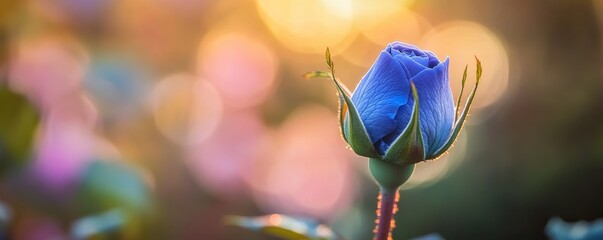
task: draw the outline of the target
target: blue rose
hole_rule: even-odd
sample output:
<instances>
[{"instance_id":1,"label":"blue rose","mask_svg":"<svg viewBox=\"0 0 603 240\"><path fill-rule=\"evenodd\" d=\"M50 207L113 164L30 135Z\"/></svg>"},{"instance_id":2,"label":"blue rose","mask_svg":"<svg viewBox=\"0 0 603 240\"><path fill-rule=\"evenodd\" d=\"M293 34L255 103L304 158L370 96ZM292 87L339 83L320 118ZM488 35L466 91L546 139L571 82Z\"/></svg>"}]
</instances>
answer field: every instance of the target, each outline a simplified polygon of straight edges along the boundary
<instances>
[{"instance_id":1,"label":"blue rose","mask_svg":"<svg viewBox=\"0 0 603 240\"><path fill-rule=\"evenodd\" d=\"M337 88L340 102L339 117L342 135L352 150L358 155L402 166L409 166L422 161L436 158L448 150L460 132L475 95L482 71L481 64L477 58L476 84L469 96L464 108L461 112L455 107L449 83L448 73L449 57L442 62L431 52L422 50L412 45L399 42L389 44L380 54L376 61L359 83L353 94L335 77L334 64L331 59L329 49L326 52L326 61L331 72L316 71L307 73L306 77L330 77ZM457 102L459 106L467 74L467 68L465 68L461 91Z\"/></svg>"},{"instance_id":2,"label":"blue rose","mask_svg":"<svg viewBox=\"0 0 603 240\"><path fill-rule=\"evenodd\" d=\"M408 125L412 114L414 102L411 91L410 81L412 80L416 87L419 98L420 114L420 127L422 134L424 152L426 156L432 155L445 144L452 134L455 117L453 98L449 84L448 71L449 57L442 62L431 52L422 50L412 45L398 42L388 44L386 49L382 51L376 61L360 82L352 96L352 100L368 133L371 141L378 153L383 155Z\"/></svg>"},{"instance_id":3,"label":"blue rose","mask_svg":"<svg viewBox=\"0 0 603 240\"><path fill-rule=\"evenodd\" d=\"M334 66L327 48L326 61L331 72L313 71L304 76L309 77L330 77L337 87L340 102L339 117L342 135L350 147L356 154L375 160L381 160L401 166L408 166L424 160L434 159L448 150L460 132L474 97L482 73L481 64L477 58L476 85L468 97L465 107L459 116L458 107L455 108L448 77L449 57L442 62L431 52L422 50L412 45L394 41L385 48L352 93L335 77ZM465 68L461 91L456 105L459 105L467 74L467 68Z\"/></svg>"},{"instance_id":4,"label":"blue rose","mask_svg":"<svg viewBox=\"0 0 603 240\"><path fill-rule=\"evenodd\" d=\"M442 62L431 52L422 50L412 45L394 41L385 48L352 93L336 78L334 67L328 47L325 56L330 72L315 71L307 73L304 77L328 77L333 81L338 91L340 131L351 149L358 155L368 157L369 170L380 188L378 216L375 231L375 239L391 238L391 220L395 211L399 187L408 180L414 169L414 164L422 161L436 158L448 150L461 130L474 98L482 73L481 62L476 58L476 84L468 97L464 108L459 116L459 107L467 76L467 66L464 72L459 97L455 108L448 77L449 57Z\"/></svg>"},{"instance_id":5,"label":"blue rose","mask_svg":"<svg viewBox=\"0 0 603 240\"><path fill-rule=\"evenodd\" d=\"M480 61L476 58L477 65L475 86L467 99L464 109L459 113L458 109L464 88L467 75L467 66L464 71L460 94L455 108L448 77L449 58L442 62L431 52L422 50L413 45L397 42L389 44L380 54L376 61L359 83L353 94L335 77L334 65L328 48L326 52L326 62L331 72L314 71L306 74L305 77L327 77L332 79L338 91L340 130L346 142L355 153L369 158L369 167L373 176L382 188L394 191L411 176L415 163L436 158L447 151L455 140L463 126L476 92L482 72Z\"/></svg>"}]
</instances>

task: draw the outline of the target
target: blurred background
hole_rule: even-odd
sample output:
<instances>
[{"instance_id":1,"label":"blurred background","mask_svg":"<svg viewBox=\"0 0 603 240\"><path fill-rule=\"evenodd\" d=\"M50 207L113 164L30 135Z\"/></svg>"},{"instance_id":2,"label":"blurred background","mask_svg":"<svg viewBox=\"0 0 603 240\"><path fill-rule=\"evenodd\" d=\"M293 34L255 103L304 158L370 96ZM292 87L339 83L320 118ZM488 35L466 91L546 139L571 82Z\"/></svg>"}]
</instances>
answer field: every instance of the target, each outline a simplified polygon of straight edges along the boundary
<instances>
[{"instance_id":1,"label":"blurred background","mask_svg":"<svg viewBox=\"0 0 603 240\"><path fill-rule=\"evenodd\" d=\"M480 58L484 67L483 80L463 134L449 153L438 160L418 164L414 175L401 193L394 238L404 240L436 232L446 239L546 239L545 225L552 216L568 221L593 220L603 217L603 86L602 63L603 0L528 1L360 0L12 0L0 2L0 225L1 239L67 239L71 237L102 239L274 239L266 235L223 224L225 215L251 216L280 213L317 219L348 239L371 239L378 191L367 171L367 160L354 156L341 140L337 126L335 89L328 80L304 80L301 76L310 70L326 70L323 53L327 45L331 49L338 76L352 89L388 42L404 41L435 52L441 59L451 56L450 76L453 93L459 93L463 67L469 64L469 87L474 82L474 54Z\"/></svg>"}]
</instances>

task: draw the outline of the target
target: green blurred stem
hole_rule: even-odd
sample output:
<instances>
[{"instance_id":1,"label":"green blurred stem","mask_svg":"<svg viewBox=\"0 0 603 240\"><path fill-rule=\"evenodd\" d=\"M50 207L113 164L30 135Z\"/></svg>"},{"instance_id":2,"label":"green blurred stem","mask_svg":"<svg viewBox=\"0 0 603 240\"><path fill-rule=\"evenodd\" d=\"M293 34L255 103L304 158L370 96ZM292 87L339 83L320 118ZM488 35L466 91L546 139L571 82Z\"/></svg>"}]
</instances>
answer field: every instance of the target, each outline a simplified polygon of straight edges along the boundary
<instances>
[{"instance_id":1,"label":"green blurred stem","mask_svg":"<svg viewBox=\"0 0 603 240\"><path fill-rule=\"evenodd\" d=\"M391 232L395 225L393 219L394 214L397 212L397 202L399 198L399 187L408 180L414 169L414 165L408 165L404 166L387 162L380 159L369 158L369 168L372 175L380 187L379 200L377 214L376 226L374 230L375 235L374 240L384 240L391 239Z\"/></svg>"}]
</instances>

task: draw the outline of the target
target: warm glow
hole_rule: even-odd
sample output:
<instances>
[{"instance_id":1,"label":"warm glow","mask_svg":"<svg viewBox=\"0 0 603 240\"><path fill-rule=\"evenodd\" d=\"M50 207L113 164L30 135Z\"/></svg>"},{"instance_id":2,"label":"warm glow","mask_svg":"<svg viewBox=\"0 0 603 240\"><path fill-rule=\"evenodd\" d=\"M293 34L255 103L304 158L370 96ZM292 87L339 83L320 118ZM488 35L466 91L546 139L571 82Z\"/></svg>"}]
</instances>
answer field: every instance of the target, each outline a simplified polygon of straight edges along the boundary
<instances>
[{"instance_id":1,"label":"warm glow","mask_svg":"<svg viewBox=\"0 0 603 240\"><path fill-rule=\"evenodd\" d=\"M280 225L282 220L282 217L278 214L271 214L268 219L269 223L272 225Z\"/></svg>"},{"instance_id":2,"label":"warm glow","mask_svg":"<svg viewBox=\"0 0 603 240\"><path fill-rule=\"evenodd\" d=\"M466 134L462 131L453 146L449 151L437 159L419 163L415 165L414 171L410 178L402 187L402 189L410 189L418 187L425 187L435 183L454 170L465 158L466 144Z\"/></svg>"},{"instance_id":3,"label":"warm glow","mask_svg":"<svg viewBox=\"0 0 603 240\"><path fill-rule=\"evenodd\" d=\"M404 8L401 8L392 14L387 16L387 18L375 25L361 29L361 33L354 41L351 46L342 53L342 57L350 62L367 68L371 66L379 54L385 47L389 43L393 41L401 41L416 44L419 40L423 33L428 31L431 27L429 23L422 17L418 14Z\"/></svg>"},{"instance_id":4,"label":"warm glow","mask_svg":"<svg viewBox=\"0 0 603 240\"><path fill-rule=\"evenodd\" d=\"M278 40L282 42L284 46L296 51L306 53L323 53L326 46L330 46L336 53L348 46L355 35L353 24L353 6L351 2L346 0L329 1L319 0L256 0L258 12L271 31Z\"/></svg>"},{"instance_id":5,"label":"warm glow","mask_svg":"<svg viewBox=\"0 0 603 240\"><path fill-rule=\"evenodd\" d=\"M447 56L451 58L450 65L450 81L454 97L459 95L463 71L466 65L469 65L467 83L466 94L472 89L475 81L475 55L479 58L484 66L483 75L480 84L478 94L472 106L472 112L477 113L483 108L492 104L501 97L507 89L509 77L509 60L504 46L501 40L492 32L487 28L477 23L464 21L453 21L444 23L434 28L434 30L425 35L419 45L423 48L431 50L442 60Z\"/></svg>"},{"instance_id":6,"label":"warm glow","mask_svg":"<svg viewBox=\"0 0 603 240\"><path fill-rule=\"evenodd\" d=\"M226 112L212 135L205 141L200 144L195 145L191 145L186 148L186 163L191 171L197 179L199 184L214 193L226 196L241 196L247 189L246 180L257 167L257 162L264 158L266 158L270 149L268 149L269 139L268 130L258 115L250 111L242 111L240 112Z\"/></svg>"},{"instance_id":7,"label":"warm glow","mask_svg":"<svg viewBox=\"0 0 603 240\"><path fill-rule=\"evenodd\" d=\"M212 33L205 37L200 46L197 61L198 68L201 74L215 85L225 98L226 104L237 107L247 107L256 105L263 102L271 91L275 81L277 66L277 61L271 49L261 41L249 35L240 33Z\"/></svg>"},{"instance_id":8,"label":"warm glow","mask_svg":"<svg viewBox=\"0 0 603 240\"><path fill-rule=\"evenodd\" d=\"M603 167L603 69L603 0L526 1L301 0L0 0L0 239L253 239L300 238L371 239L376 216L380 216L381 239L486 239L490 236L554 236L543 225L550 215L573 221L595 219L593 212L603 212L603 195L598 192L597 174ZM379 185L371 175L366 156L357 155L342 136L338 113L339 99L337 87L327 73L332 72L353 93L364 75L372 74L378 82L398 73L399 62L389 59L371 70L379 55L393 42L402 42L436 54L441 62L450 56L449 83L456 106L464 67L468 65L468 77L460 104L462 108L475 85L476 55L482 62L483 76L459 139L438 159L419 162L400 192L400 206L391 205L394 194L385 194L381 213L375 214ZM375 83L378 89L361 120L378 136L382 124L399 111L391 103L407 104L413 97L386 94L400 90L385 83ZM436 66L411 49L409 59L398 55L413 82L423 65ZM348 132L346 136L359 154L378 157L359 149L359 145L377 145ZM441 113L421 114L420 118L443 119ZM326 63L325 52L328 47L334 67ZM308 71L324 78L306 79ZM398 228L388 237L386 228ZM74 236L82 231L91 236ZM397 223L388 216L394 212Z\"/></svg>"},{"instance_id":9,"label":"warm glow","mask_svg":"<svg viewBox=\"0 0 603 240\"><path fill-rule=\"evenodd\" d=\"M260 205L271 211L280 211L297 214L302 214L325 218L332 217L334 213L342 210L351 202L353 177L351 171L351 163L347 158L347 151L344 147L339 135L336 118L333 117L333 113L322 108L314 107L299 110L290 117L278 131L273 149L275 153L274 158L263 162L258 172L252 180L252 184L257 188L257 199Z\"/></svg>"},{"instance_id":10,"label":"warm glow","mask_svg":"<svg viewBox=\"0 0 603 240\"><path fill-rule=\"evenodd\" d=\"M397 14L403 10L414 2L414 0L384 0L377 2L369 0L347 0L352 3L354 11L355 22L360 29L374 28L381 26L391 17Z\"/></svg>"},{"instance_id":11,"label":"warm glow","mask_svg":"<svg viewBox=\"0 0 603 240\"><path fill-rule=\"evenodd\" d=\"M10 66L9 73L9 86L14 90L27 95L41 107L48 107L65 95L78 90L80 86L88 60L88 54L79 44L70 38L62 37L45 37L36 39L22 41L18 44L15 58Z\"/></svg>"},{"instance_id":12,"label":"warm glow","mask_svg":"<svg viewBox=\"0 0 603 240\"><path fill-rule=\"evenodd\" d=\"M165 78L156 85L152 93L152 108L156 123L158 128L163 135L174 142L181 144L192 144L199 143L208 138L215 128L221 118L222 112L222 101L217 91L209 82L199 79L193 75L185 74L176 74Z\"/></svg>"},{"instance_id":13,"label":"warm glow","mask_svg":"<svg viewBox=\"0 0 603 240\"><path fill-rule=\"evenodd\" d=\"M370 28L366 28L361 31L363 35L375 43L384 46L393 41L399 41L416 44L419 41L423 34L431 30L432 26L424 17L417 13L407 9L402 9L376 25Z\"/></svg>"}]
</instances>

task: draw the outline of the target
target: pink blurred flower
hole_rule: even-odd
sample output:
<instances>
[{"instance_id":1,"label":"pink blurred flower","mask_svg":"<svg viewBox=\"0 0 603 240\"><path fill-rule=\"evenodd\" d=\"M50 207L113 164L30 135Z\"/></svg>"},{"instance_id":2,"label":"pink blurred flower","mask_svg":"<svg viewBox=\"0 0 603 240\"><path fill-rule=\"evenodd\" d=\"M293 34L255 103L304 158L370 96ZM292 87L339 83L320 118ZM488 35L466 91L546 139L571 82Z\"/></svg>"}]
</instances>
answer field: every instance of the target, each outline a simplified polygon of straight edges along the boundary
<instances>
[{"instance_id":1,"label":"pink blurred flower","mask_svg":"<svg viewBox=\"0 0 603 240\"><path fill-rule=\"evenodd\" d=\"M55 191L59 194L70 190L79 177L86 164L92 160L96 141L96 138L92 130L95 124L97 116L93 105L84 95L76 94L71 96L67 96L56 104L50 109L48 114L44 116L35 151L35 156L31 170L34 178L38 180L42 185Z\"/></svg>"},{"instance_id":2,"label":"pink blurred flower","mask_svg":"<svg viewBox=\"0 0 603 240\"><path fill-rule=\"evenodd\" d=\"M43 38L35 40L24 41L19 44L9 70L9 86L15 91L23 94L27 96L42 109L49 107L62 96L78 90L83 77L85 64L85 53L76 54L80 48L71 42L64 39L56 38Z\"/></svg>"},{"instance_id":3,"label":"pink blurred flower","mask_svg":"<svg viewBox=\"0 0 603 240\"><path fill-rule=\"evenodd\" d=\"M277 68L277 61L275 56L271 49L261 41L250 36L237 33L228 33L210 39L206 39L201 45L198 58L198 65L201 75L213 82L217 88L223 95L229 105L236 107L247 107L254 106L263 102L271 91L274 85Z\"/></svg>"},{"instance_id":4,"label":"pink blurred flower","mask_svg":"<svg viewBox=\"0 0 603 240\"><path fill-rule=\"evenodd\" d=\"M60 195L72 187L86 164L93 158L97 139L93 132L98 116L94 105L83 92L81 85L87 60L86 53L77 44L64 38L50 37L20 42L9 72L9 85L12 90L24 94L40 109L42 117L30 174L44 186Z\"/></svg>"}]
</instances>

